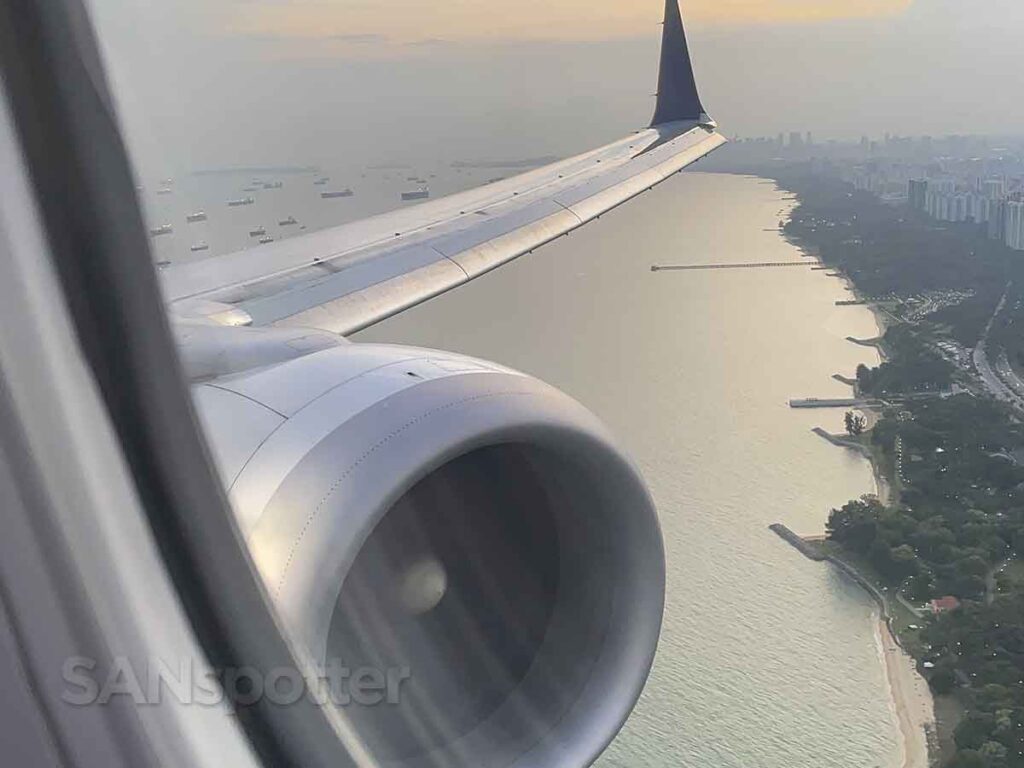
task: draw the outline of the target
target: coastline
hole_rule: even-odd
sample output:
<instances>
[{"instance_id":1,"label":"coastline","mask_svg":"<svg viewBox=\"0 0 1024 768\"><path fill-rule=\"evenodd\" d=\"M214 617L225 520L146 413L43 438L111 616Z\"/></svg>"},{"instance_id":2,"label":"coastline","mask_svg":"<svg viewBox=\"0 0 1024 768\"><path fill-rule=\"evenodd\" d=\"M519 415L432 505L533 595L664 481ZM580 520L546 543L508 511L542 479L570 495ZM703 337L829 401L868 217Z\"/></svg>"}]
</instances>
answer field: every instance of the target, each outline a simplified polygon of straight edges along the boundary
<instances>
[{"instance_id":1,"label":"coastline","mask_svg":"<svg viewBox=\"0 0 1024 768\"><path fill-rule=\"evenodd\" d=\"M889 696L889 711L898 734L901 748L899 768L929 768L938 758L936 703L928 684L918 671L915 660L901 645L894 627L894 621L887 595L845 557L840 557L823 536L799 536L783 525L778 523L768 527L804 556L815 562L828 563L863 589L876 605L877 613L873 613L874 637L880 661L884 669Z\"/></svg>"},{"instance_id":2,"label":"coastline","mask_svg":"<svg viewBox=\"0 0 1024 768\"><path fill-rule=\"evenodd\" d=\"M897 723L902 745L902 768L927 768L930 764L929 734L935 726L934 702L927 683L918 673L914 661L899 645L887 622L881 616L876 623L876 635L886 672L892 705L892 713Z\"/></svg>"},{"instance_id":3,"label":"coastline","mask_svg":"<svg viewBox=\"0 0 1024 768\"><path fill-rule=\"evenodd\" d=\"M940 760L933 737L936 726L935 701L928 684L918 671L913 657L902 648L889 615L887 599L856 568L822 551L823 558L852 578L874 599L878 606L877 618L874 622L876 643L885 674L889 692L890 712L898 731L901 747L900 768L927 768ZM877 330L876 338L868 345L850 337L849 342L869 346L876 350L881 363L888 360L883 340L890 323L883 309L862 294L846 275L832 272L858 303L870 310ZM892 488L874 452L867 446L861 445L856 448L870 464L875 487L875 494L884 505L892 502ZM820 252L799 238L792 236L782 228L784 238L800 250L803 255L821 260ZM878 416L874 409L861 410L868 420L868 428L873 428ZM835 445L849 449L855 448L824 434L822 429L819 433ZM793 212L800 202L796 195L796 201L787 213L790 221ZM811 538L805 537L804 542L819 549ZM855 395L858 390L854 379L850 384Z\"/></svg>"},{"instance_id":4,"label":"coastline","mask_svg":"<svg viewBox=\"0 0 1024 768\"><path fill-rule=\"evenodd\" d=\"M927 682L918 672L913 658L903 649L884 609L880 609L879 619L875 624L876 639L884 668L890 696L891 713L899 731L902 754L900 768L930 768L932 751L929 742L929 734L936 728L935 703ZM837 278L841 280L848 291L870 311L877 327L876 342L869 345L877 351L881 363L889 359L882 342L889 325L883 310L860 293L848 277L838 273ZM861 452L870 465L875 486L875 493L881 503L888 505L892 502L892 487L873 452L865 447ZM873 427L878 415L875 410L862 411L869 421L869 429Z\"/></svg>"}]
</instances>

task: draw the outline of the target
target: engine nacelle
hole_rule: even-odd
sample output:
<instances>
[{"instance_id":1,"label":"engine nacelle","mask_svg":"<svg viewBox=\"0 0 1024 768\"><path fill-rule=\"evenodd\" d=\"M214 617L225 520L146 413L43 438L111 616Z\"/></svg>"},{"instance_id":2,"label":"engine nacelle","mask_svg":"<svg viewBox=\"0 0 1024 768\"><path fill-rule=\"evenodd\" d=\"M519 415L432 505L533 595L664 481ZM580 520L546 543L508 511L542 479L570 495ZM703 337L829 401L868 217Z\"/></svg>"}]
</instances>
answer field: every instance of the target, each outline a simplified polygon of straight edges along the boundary
<instances>
[{"instance_id":1,"label":"engine nacelle","mask_svg":"<svg viewBox=\"0 0 1024 768\"><path fill-rule=\"evenodd\" d=\"M230 496L256 562L284 622L316 663L338 660L349 670L371 669L400 682L400 695L371 706L345 706L344 715L376 763L389 766L589 766L615 735L633 708L649 672L660 630L664 591L663 549L654 506L638 473L590 411L550 386L501 366L448 353L384 345L345 344L274 366L196 386L196 398Z\"/></svg>"}]
</instances>

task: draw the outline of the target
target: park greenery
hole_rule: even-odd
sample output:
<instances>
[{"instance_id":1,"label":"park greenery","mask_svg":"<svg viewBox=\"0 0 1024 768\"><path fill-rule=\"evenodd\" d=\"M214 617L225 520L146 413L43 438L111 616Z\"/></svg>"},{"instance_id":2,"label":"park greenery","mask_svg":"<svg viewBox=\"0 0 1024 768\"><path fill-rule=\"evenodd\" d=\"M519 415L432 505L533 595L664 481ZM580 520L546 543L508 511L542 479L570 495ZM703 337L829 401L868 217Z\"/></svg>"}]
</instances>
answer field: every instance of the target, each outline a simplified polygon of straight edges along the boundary
<instances>
[{"instance_id":1,"label":"park greenery","mask_svg":"<svg viewBox=\"0 0 1024 768\"><path fill-rule=\"evenodd\" d=\"M856 374L859 391L867 395L908 394L933 392L948 389L953 381L953 366L930 348L922 339L920 333L906 326L898 325L888 329L884 337L884 342L890 358L873 369L861 364L857 369Z\"/></svg>"},{"instance_id":2,"label":"park greenery","mask_svg":"<svg viewBox=\"0 0 1024 768\"><path fill-rule=\"evenodd\" d=\"M858 437L865 432L867 425L867 419L862 415L849 410L844 417L845 428L849 436L854 437Z\"/></svg>"},{"instance_id":3,"label":"park greenery","mask_svg":"<svg viewBox=\"0 0 1024 768\"><path fill-rule=\"evenodd\" d=\"M839 269L852 280L860 294L869 298L899 300L931 292L966 291L972 295L955 305L943 308L929 317L929 324L965 346L973 346L979 339L1000 300L1009 287L1012 305L1020 304L1021 322L1017 329L1024 329L1024 270L1024 259L1001 243L987 238L981 224L938 222L904 205L887 205L868 192L858 191L834 176L812 172L809 165L796 164L775 173L778 183L797 194L801 202L784 228L787 235L810 248L826 265Z\"/></svg>"},{"instance_id":4,"label":"park greenery","mask_svg":"<svg viewBox=\"0 0 1024 768\"><path fill-rule=\"evenodd\" d=\"M867 558L889 585L901 587L910 598L919 602L949 594L964 599L983 599L988 575L1019 548L1024 549L1024 467L1016 465L1013 452L1024 448L1024 431L1008 417L1005 406L964 394L943 399L934 399L889 409L870 434L870 444L893 458L899 441L902 455L902 488L899 503L888 507L872 497L852 501L832 513L827 529L832 539Z\"/></svg>"},{"instance_id":5,"label":"park greenery","mask_svg":"<svg viewBox=\"0 0 1024 768\"><path fill-rule=\"evenodd\" d=\"M853 282L860 295L896 301L930 291L961 291L966 298L923 317L891 325L882 339L887 360L877 367L861 366L856 373L858 391L888 402L873 429L863 430L847 415L847 433L868 448L893 490L886 504L872 495L853 500L830 513L828 538L890 591L919 606L945 596L957 597L961 607L921 619L901 639L936 693L957 695L967 712L954 731L955 752L942 757L951 768L1024 768L1024 561L1024 426L1010 407L980 394L950 392L959 372L935 350L935 340L949 339L970 348L978 342L1003 295L1009 300L992 327L992 337L1024 366L1024 301L1014 286L1024 287L1024 260L988 239L973 225L940 224L902 206L888 206L832 177L808 174L806 168L791 168L777 175L779 184L799 194L800 203L785 231L828 265L841 269Z\"/></svg>"}]
</instances>

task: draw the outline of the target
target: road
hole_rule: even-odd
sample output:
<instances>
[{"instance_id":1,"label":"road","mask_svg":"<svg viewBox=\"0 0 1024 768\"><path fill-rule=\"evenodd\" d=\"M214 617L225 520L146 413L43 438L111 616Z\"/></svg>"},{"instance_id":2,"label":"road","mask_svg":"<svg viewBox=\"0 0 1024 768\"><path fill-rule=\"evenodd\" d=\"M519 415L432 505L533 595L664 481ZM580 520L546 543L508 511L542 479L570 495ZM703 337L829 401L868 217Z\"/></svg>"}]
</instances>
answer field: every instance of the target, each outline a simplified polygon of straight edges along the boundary
<instances>
[{"instance_id":1,"label":"road","mask_svg":"<svg viewBox=\"0 0 1024 768\"><path fill-rule=\"evenodd\" d=\"M987 325L983 336L973 351L973 362L984 386L995 398L1010 404L1019 410L1024 411L1024 397L1015 392L1004 382L993 368L987 352L987 346L991 330L995 320L1005 305L1009 291L1009 286L1001 299ZM1009 381L1020 381L1010 370L1012 377ZM1007 362L1006 369L1010 369Z\"/></svg>"},{"instance_id":2,"label":"road","mask_svg":"<svg viewBox=\"0 0 1024 768\"><path fill-rule=\"evenodd\" d=\"M991 365L986 352L986 341L981 341L974 350L973 359L976 369L986 389L996 398L1014 405L1019 408L1024 408L1024 401L1013 392L996 374Z\"/></svg>"},{"instance_id":3,"label":"road","mask_svg":"<svg viewBox=\"0 0 1024 768\"><path fill-rule=\"evenodd\" d=\"M996 361L994 368L995 372L1000 379L1005 384L1019 397L1024 397L1024 381L1020 377L1013 369L1008 359L1006 352L1003 350Z\"/></svg>"}]
</instances>

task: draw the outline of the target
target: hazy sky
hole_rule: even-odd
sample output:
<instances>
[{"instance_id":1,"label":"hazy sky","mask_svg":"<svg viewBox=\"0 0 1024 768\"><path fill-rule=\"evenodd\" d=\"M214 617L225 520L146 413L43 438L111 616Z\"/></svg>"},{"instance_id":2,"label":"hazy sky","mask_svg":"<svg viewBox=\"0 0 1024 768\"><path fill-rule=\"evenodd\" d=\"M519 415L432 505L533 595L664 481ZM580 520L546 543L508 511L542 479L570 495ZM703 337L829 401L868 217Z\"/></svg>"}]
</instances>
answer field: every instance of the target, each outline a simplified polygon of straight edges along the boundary
<instances>
[{"instance_id":1,"label":"hazy sky","mask_svg":"<svg viewBox=\"0 0 1024 768\"><path fill-rule=\"evenodd\" d=\"M472 157L572 152L643 126L652 112L663 0L166 0L92 0L131 144L144 173L176 172L213 165ZM988 133L1024 133L1024 0L684 0L682 4L704 101L727 133L745 135L812 129L820 135Z\"/></svg>"},{"instance_id":2,"label":"hazy sky","mask_svg":"<svg viewBox=\"0 0 1024 768\"><path fill-rule=\"evenodd\" d=\"M236 3L223 17L224 28L232 33L289 36L305 39L333 39L341 43L385 35L393 42L416 42L424 39L471 40L605 40L645 35L659 17L660 3L631 0L523 0L496 2L477 0L395 0L385 3L362 0L299 0L295 2ZM702 0L685 2L687 19L696 24L806 23L814 21L892 16L906 10L912 0Z\"/></svg>"}]
</instances>

